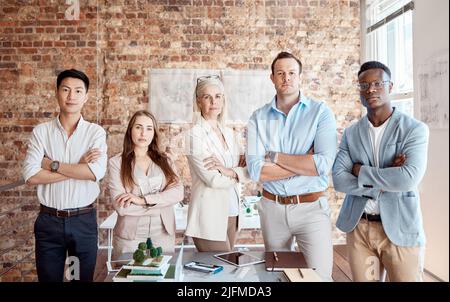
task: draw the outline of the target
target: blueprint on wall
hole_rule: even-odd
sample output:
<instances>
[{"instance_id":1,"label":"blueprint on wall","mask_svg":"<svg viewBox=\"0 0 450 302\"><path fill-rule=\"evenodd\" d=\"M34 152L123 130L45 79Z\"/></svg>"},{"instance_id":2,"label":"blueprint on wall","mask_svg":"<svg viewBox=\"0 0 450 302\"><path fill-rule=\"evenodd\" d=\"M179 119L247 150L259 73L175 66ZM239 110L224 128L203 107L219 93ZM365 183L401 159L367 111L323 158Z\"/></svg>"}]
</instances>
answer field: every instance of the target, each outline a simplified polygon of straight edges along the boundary
<instances>
[{"instance_id":1,"label":"blueprint on wall","mask_svg":"<svg viewBox=\"0 0 450 302\"><path fill-rule=\"evenodd\" d=\"M149 109L156 117L159 122L170 123L191 123L193 120L193 99L196 82L198 77L206 75L220 75L224 85L227 104L227 121L230 123L246 123L254 110L271 101L276 92L270 79L270 71L254 70L211 70L189 69L151 69L149 83L150 90L149 97Z\"/></svg>"},{"instance_id":2,"label":"blueprint on wall","mask_svg":"<svg viewBox=\"0 0 450 302\"><path fill-rule=\"evenodd\" d=\"M242 71L235 70L231 71L223 71L223 81L229 106L228 107L228 120L231 122L240 122L247 123L252 113L256 110L272 100L275 94L275 90L273 84L270 79L270 71L260 70L252 70Z\"/></svg>"},{"instance_id":3,"label":"blueprint on wall","mask_svg":"<svg viewBox=\"0 0 450 302\"><path fill-rule=\"evenodd\" d=\"M423 64L419 66L418 75L418 91L420 119L433 129L449 129L449 83L449 52L447 50L441 54L432 57Z\"/></svg>"}]
</instances>

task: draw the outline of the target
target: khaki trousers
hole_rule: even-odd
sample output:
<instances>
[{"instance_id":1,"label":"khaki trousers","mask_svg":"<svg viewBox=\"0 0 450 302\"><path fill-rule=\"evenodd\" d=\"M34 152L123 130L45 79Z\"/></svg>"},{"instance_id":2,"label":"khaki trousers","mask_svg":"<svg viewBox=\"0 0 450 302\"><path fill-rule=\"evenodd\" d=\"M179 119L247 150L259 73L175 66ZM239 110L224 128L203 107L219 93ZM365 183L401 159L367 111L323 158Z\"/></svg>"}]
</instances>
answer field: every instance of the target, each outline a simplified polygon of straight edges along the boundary
<instances>
[{"instance_id":1,"label":"khaki trousers","mask_svg":"<svg viewBox=\"0 0 450 302\"><path fill-rule=\"evenodd\" d=\"M309 267L314 268L323 281L332 281L333 254L331 231L330 209L325 197L320 198L318 201L306 203L283 205L263 197L257 205L261 223L261 227L266 251L293 251L293 240L295 239L301 252L302 252Z\"/></svg>"},{"instance_id":2,"label":"khaki trousers","mask_svg":"<svg viewBox=\"0 0 450 302\"><path fill-rule=\"evenodd\" d=\"M405 282L422 281L423 271L424 251L424 247L403 247L393 244L389 239L385 233L381 222L372 222L362 218L355 229L351 232L347 234L347 245L349 256L349 261L353 277L353 281L360 282L364 282L379 281L381 272L386 268L387 275L387 279L392 282Z\"/></svg>"},{"instance_id":3,"label":"khaki trousers","mask_svg":"<svg viewBox=\"0 0 450 302\"><path fill-rule=\"evenodd\" d=\"M233 217L229 217L228 219L227 236L226 241L216 241L199 238L193 237L194 244L199 252L221 252L221 251L225 252L233 250L236 238L237 228L237 223L238 215Z\"/></svg>"}]
</instances>

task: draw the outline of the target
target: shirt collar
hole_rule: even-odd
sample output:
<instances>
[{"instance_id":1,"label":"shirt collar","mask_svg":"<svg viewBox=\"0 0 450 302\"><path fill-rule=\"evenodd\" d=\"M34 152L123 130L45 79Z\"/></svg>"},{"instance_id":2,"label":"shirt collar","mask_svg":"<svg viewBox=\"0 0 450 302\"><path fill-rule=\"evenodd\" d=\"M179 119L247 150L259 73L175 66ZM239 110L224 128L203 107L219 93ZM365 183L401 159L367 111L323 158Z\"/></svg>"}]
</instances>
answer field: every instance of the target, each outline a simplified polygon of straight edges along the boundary
<instances>
[{"instance_id":1,"label":"shirt collar","mask_svg":"<svg viewBox=\"0 0 450 302\"><path fill-rule=\"evenodd\" d=\"M60 117L59 113L55 120L56 127L63 131L65 131L65 130L62 125L59 118L61 118ZM76 131L83 126L85 122L82 115L80 118L78 122L74 132Z\"/></svg>"},{"instance_id":2,"label":"shirt collar","mask_svg":"<svg viewBox=\"0 0 450 302\"><path fill-rule=\"evenodd\" d=\"M299 97L299 102L296 103L293 107L302 105L303 106L309 106L311 101L310 100L310 99L305 96L302 92L300 92ZM275 95L272 100L271 103L271 109L272 109L278 112L282 113L276 106L276 95Z\"/></svg>"}]
</instances>

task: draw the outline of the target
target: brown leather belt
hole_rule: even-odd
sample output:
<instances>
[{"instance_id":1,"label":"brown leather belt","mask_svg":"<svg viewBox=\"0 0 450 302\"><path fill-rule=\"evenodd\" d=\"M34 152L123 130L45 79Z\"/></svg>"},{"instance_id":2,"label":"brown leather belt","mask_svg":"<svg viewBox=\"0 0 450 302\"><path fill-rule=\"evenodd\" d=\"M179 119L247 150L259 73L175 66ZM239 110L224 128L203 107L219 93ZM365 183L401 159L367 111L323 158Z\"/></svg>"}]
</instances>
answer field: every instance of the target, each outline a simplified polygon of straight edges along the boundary
<instances>
[{"instance_id":1,"label":"brown leather belt","mask_svg":"<svg viewBox=\"0 0 450 302\"><path fill-rule=\"evenodd\" d=\"M79 208L64 210L56 210L58 209L48 207L41 204L40 207L40 212L49 214L53 216L60 217L64 217L64 218L76 216L89 213L93 211L95 209L93 203L89 205L88 206Z\"/></svg>"},{"instance_id":2,"label":"brown leather belt","mask_svg":"<svg viewBox=\"0 0 450 302\"><path fill-rule=\"evenodd\" d=\"M362 215L361 219L365 219L369 221L381 222L382 220L381 221L381 217L380 215L376 215L368 214L364 212Z\"/></svg>"},{"instance_id":3,"label":"brown leather belt","mask_svg":"<svg viewBox=\"0 0 450 302\"><path fill-rule=\"evenodd\" d=\"M324 192L317 192L301 195L285 196L275 195L265 190L264 189L262 195L266 198L270 200L275 201L279 203L284 205L291 204L296 204L300 203L313 202L317 200L319 198L324 195Z\"/></svg>"}]
</instances>

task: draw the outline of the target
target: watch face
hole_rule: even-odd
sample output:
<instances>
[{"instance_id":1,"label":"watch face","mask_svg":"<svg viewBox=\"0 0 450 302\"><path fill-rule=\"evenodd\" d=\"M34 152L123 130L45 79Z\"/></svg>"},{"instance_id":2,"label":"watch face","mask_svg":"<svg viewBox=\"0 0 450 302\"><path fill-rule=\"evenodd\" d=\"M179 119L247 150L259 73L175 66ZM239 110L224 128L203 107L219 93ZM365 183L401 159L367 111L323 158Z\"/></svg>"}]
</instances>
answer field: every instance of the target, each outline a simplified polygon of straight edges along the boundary
<instances>
[{"instance_id":1,"label":"watch face","mask_svg":"<svg viewBox=\"0 0 450 302\"><path fill-rule=\"evenodd\" d=\"M59 167L59 162L55 161L53 161L50 165L51 170L53 171L57 171Z\"/></svg>"}]
</instances>

